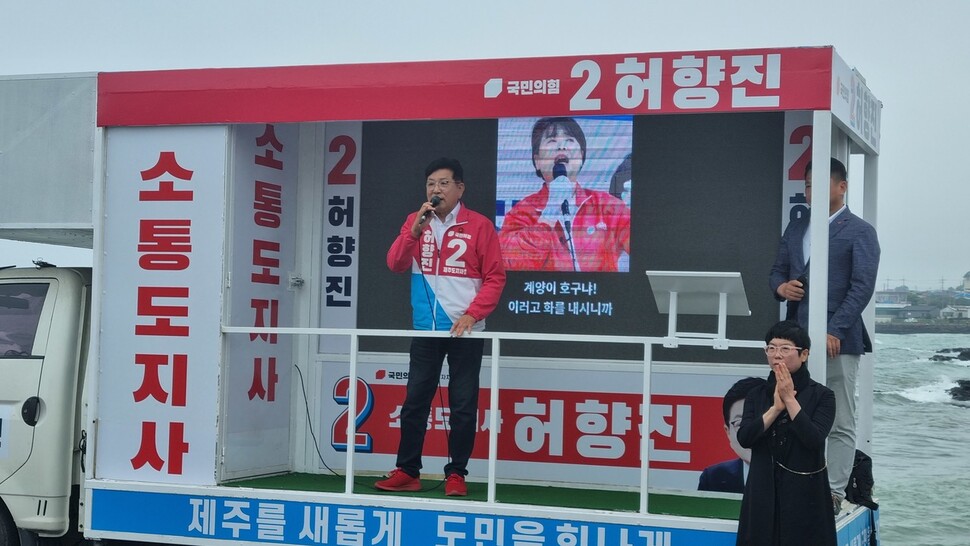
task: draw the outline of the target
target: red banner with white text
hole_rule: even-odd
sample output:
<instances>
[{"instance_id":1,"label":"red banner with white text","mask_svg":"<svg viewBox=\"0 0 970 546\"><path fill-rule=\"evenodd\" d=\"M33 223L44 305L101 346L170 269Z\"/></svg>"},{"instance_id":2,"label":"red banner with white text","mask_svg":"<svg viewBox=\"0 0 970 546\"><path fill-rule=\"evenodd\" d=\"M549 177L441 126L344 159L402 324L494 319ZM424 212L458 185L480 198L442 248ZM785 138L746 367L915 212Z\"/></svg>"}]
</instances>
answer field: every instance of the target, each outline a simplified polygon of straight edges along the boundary
<instances>
[{"instance_id":1,"label":"red banner with white text","mask_svg":"<svg viewBox=\"0 0 970 546\"><path fill-rule=\"evenodd\" d=\"M555 115L616 115L830 109L833 50L829 47L819 47L596 55L537 58L469 60L254 68L208 69L106 73L98 74L98 125L103 126L326 121L353 120L460 119Z\"/></svg>"}]
</instances>

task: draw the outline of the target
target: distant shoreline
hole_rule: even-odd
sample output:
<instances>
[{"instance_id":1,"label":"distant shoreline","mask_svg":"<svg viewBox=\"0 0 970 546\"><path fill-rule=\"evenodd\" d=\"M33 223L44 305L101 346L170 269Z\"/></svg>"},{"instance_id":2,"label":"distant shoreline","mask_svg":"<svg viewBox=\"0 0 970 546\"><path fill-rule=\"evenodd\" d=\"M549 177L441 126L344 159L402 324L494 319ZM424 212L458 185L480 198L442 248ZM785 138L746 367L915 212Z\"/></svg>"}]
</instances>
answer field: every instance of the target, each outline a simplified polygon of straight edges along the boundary
<instances>
[{"instance_id":1,"label":"distant shoreline","mask_svg":"<svg viewBox=\"0 0 970 546\"><path fill-rule=\"evenodd\" d=\"M931 333L954 334L970 334L970 323L948 324L922 323L877 323L874 331L878 334L908 334Z\"/></svg>"}]
</instances>

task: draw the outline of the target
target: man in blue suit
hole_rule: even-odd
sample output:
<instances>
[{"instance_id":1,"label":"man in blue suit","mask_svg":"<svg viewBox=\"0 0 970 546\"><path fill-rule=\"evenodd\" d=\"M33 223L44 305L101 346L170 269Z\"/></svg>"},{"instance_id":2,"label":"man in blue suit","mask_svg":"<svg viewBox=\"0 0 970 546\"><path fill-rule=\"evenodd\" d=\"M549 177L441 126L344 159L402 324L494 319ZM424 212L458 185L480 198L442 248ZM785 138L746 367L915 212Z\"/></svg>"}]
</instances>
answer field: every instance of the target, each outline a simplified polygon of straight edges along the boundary
<instances>
[{"instance_id":1,"label":"man in blue suit","mask_svg":"<svg viewBox=\"0 0 970 546\"><path fill-rule=\"evenodd\" d=\"M872 350L861 315L874 294L880 249L875 229L868 223L851 213L846 206L847 174L845 164L832 157L829 184L829 253L826 350L827 354L826 385L836 394L836 419L827 441L827 459L829 480L835 506L840 507L851 471L856 447L855 384L861 354ZM777 299L797 308L794 317L802 327L808 328L808 310L807 291L812 282L807 277L811 245L809 229L809 214L790 222L782 237L775 262L770 273L769 284ZM810 204L812 194L812 175L810 162L805 172L805 195Z\"/></svg>"}]
</instances>

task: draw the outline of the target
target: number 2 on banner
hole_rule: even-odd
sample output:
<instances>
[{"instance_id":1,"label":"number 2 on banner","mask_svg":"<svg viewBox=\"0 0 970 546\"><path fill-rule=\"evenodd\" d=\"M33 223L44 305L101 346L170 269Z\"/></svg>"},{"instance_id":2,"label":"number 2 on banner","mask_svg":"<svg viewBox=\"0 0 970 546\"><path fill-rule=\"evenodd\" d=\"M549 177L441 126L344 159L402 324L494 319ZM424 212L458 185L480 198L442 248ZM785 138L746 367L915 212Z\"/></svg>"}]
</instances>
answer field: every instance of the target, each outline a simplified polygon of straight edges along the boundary
<instances>
[{"instance_id":1,"label":"number 2 on banner","mask_svg":"<svg viewBox=\"0 0 970 546\"><path fill-rule=\"evenodd\" d=\"M573 67L571 73L571 77L575 78L586 77L586 79L576 93L570 100L570 111L595 111L601 109L601 100L590 98L590 94L594 91L601 78L601 70L599 65L595 62L591 60L584 60L576 63Z\"/></svg>"},{"instance_id":2,"label":"number 2 on banner","mask_svg":"<svg viewBox=\"0 0 970 546\"><path fill-rule=\"evenodd\" d=\"M811 158L812 142L812 125L800 125L793 129L789 137L788 144L793 146L804 145L804 148L788 170L787 175L788 181L804 181L805 170ZM808 205L805 192L797 192L787 198L792 207L789 211L789 222L805 217L808 213Z\"/></svg>"},{"instance_id":3,"label":"number 2 on banner","mask_svg":"<svg viewBox=\"0 0 970 546\"><path fill-rule=\"evenodd\" d=\"M791 166L788 172L788 180L794 180L799 181L804 180L805 170L811 158L812 128L810 125L805 125L795 128L792 132L789 141L791 145L805 144L805 149Z\"/></svg>"},{"instance_id":4,"label":"number 2 on banner","mask_svg":"<svg viewBox=\"0 0 970 546\"><path fill-rule=\"evenodd\" d=\"M356 184L356 174L346 171L356 156L357 152L357 145L353 138L347 135L338 135L331 140L328 148L329 152L334 153L342 152L342 154L327 175L327 184L347 184L351 185Z\"/></svg>"},{"instance_id":5,"label":"number 2 on banner","mask_svg":"<svg viewBox=\"0 0 970 546\"><path fill-rule=\"evenodd\" d=\"M355 430L359 430L369 417L373 409L374 403L373 391L366 382L358 377L357 382L357 412L355 420ZM337 452L346 452L348 443L347 427L348 421L348 411L344 409L334 421L331 432L331 445ZM333 398L339 405L345 406L349 404L349 377L344 376L335 383ZM367 433L355 432L354 452L369 453L373 451L373 443L371 435Z\"/></svg>"}]
</instances>

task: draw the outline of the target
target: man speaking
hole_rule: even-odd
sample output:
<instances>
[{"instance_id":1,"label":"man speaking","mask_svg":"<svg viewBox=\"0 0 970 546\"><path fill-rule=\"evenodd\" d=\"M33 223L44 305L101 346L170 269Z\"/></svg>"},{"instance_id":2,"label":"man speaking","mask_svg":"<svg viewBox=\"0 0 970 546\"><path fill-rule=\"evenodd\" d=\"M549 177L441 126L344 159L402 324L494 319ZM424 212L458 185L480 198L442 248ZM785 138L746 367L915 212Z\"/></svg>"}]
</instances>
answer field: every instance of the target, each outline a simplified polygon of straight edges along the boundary
<instances>
[{"instance_id":1,"label":"man speaking","mask_svg":"<svg viewBox=\"0 0 970 546\"><path fill-rule=\"evenodd\" d=\"M427 200L416 212L409 215L387 254L387 266L396 273L411 271L411 300L413 312L413 327L417 330L450 331L451 338L421 337L412 339L406 397L401 410L401 435L395 469L383 480L376 482L375 488L388 491L420 491L421 456L431 403L437 388L445 355L449 364L448 404L450 409L448 443L449 461L444 467L446 496L463 496L467 494L465 479L477 429L479 381L484 339L468 338L474 332L484 330L485 319L496 307L505 284L506 276L495 226L486 217L463 206L461 200L465 188L462 165L455 159L441 158L430 163L425 170Z\"/></svg>"}]
</instances>

